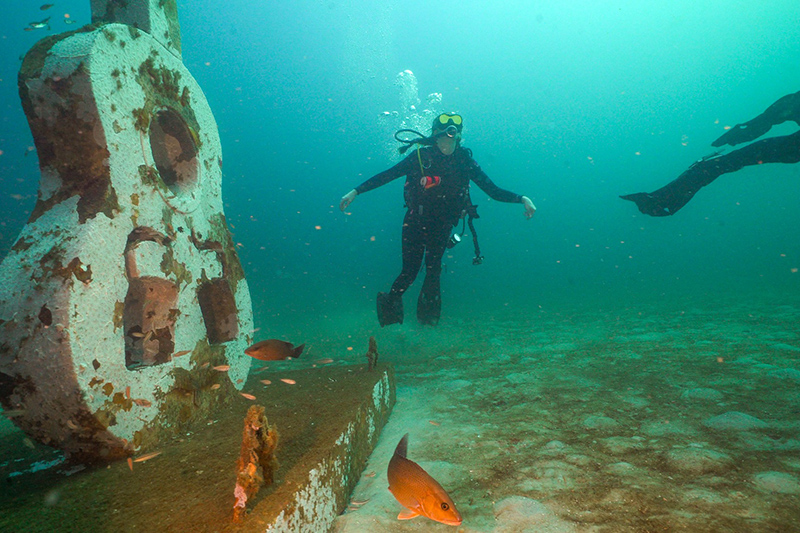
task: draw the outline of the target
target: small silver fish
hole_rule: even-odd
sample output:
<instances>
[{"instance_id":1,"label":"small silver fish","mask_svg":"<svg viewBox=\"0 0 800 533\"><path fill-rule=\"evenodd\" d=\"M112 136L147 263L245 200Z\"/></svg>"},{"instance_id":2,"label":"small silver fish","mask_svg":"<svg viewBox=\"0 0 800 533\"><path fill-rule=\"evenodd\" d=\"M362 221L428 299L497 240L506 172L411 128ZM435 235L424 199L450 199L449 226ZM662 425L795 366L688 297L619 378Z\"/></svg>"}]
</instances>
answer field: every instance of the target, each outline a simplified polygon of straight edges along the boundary
<instances>
[{"instance_id":1,"label":"small silver fish","mask_svg":"<svg viewBox=\"0 0 800 533\"><path fill-rule=\"evenodd\" d=\"M33 22L29 23L29 27L30 27L34 29L40 29L45 28L50 29L49 22L49 21L51 17L48 17L43 20L38 22Z\"/></svg>"}]
</instances>

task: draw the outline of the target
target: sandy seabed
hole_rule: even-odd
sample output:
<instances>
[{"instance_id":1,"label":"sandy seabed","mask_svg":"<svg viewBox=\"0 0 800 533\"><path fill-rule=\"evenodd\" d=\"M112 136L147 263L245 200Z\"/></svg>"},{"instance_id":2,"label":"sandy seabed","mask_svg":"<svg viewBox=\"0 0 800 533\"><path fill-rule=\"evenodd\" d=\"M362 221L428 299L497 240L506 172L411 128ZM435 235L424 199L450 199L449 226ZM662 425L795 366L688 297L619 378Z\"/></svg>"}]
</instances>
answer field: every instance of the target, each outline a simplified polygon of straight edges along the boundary
<instances>
[{"instance_id":1,"label":"sandy seabed","mask_svg":"<svg viewBox=\"0 0 800 533\"><path fill-rule=\"evenodd\" d=\"M438 328L420 327L410 316L404 325L379 329L370 310L325 319L296 332L263 329L261 336L284 336L309 343L308 353L291 365L310 366L316 357L334 357L334 365L362 363L368 337L375 334L382 361L393 362L397 375L397 403L346 510L332 525L335 533L369 533L413 531L512 532L788 532L800 530L800 304L739 298L733 301L662 304L603 310L595 307L472 312L464 315L448 308ZM447 489L464 518L461 527L445 526L422 517L400 522L396 517L402 508L388 491L386 469L395 447L404 433L410 433L408 457L422 466ZM47 464L53 453L5 449L0 465L25 477L35 459Z\"/></svg>"},{"instance_id":2,"label":"sandy seabed","mask_svg":"<svg viewBox=\"0 0 800 533\"><path fill-rule=\"evenodd\" d=\"M595 311L511 313L492 319L482 316L445 320L435 329L409 324L383 329L379 336L379 348L396 364L398 389L396 406L345 513L336 520L333 530L338 533L425 531L509 532L639 532L662 531L721 532L800 531L800 310L799 306L743 302L629 309L618 312ZM421 517L406 521L395 519L401 508L388 491L386 467L397 443L405 432L410 433L408 457L417 462L446 488L464 517L460 527L442 525Z\"/></svg>"}]
</instances>

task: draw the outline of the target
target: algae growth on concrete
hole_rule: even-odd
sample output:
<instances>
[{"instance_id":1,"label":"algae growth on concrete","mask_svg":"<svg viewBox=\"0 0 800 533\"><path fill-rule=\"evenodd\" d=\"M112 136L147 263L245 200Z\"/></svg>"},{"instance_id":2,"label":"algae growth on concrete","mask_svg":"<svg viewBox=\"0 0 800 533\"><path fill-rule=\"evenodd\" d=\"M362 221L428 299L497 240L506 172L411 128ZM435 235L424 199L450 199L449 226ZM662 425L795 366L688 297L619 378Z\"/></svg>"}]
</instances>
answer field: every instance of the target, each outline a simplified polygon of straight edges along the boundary
<instances>
[{"instance_id":1,"label":"algae growth on concrete","mask_svg":"<svg viewBox=\"0 0 800 533\"><path fill-rule=\"evenodd\" d=\"M425 519L397 521L401 507L387 489L386 468L400 436L409 432L409 456L445 486L464 517L461 532L551 531L607 533L649 531L791 531L797 529L800 504L800 429L795 418L800 402L797 390L800 343L796 327L800 312L797 306L751 301L746 305L729 301L615 309L568 308L544 310L525 316L476 313L429 330L410 325L376 334L382 360L396 365L397 403L363 472L352 474L358 482L333 526L335 532L456 531ZM76 512L79 496L90 495L94 504L86 508L87 520L120 526L122 512L141 520L169 520L175 506L210 524L221 524L234 500L230 488L240 433L239 420L250 402L240 401L210 425L201 427L154 459L129 470L123 461L103 470L66 476L59 465L45 472L7 476L53 456L24 448L24 453L6 450L3 476L18 495L4 503L3 518L10 505L34 524ZM280 409L299 419L293 430L281 430L280 478L287 479L287 470L298 466L299 454L324 442L310 413L334 418L356 399L348 388L362 379L361 366L314 369L316 380L293 397L276 396L304 383L292 372L253 373L245 390L255 393L279 426L269 411ZM230 530L257 531L289 497L278 487L258 501L245 523ZM314 392L331 384L333 378L347 385L328 403ZM354 363L364 359L331 340L321 344ZM312 334L321 339L334 339L337 333L322 326ZM127 485L147 473L148 482L129 490ZM297 378L294 387L278 381L281 377ZM17 435L9 445L24 446ZM270 497L283 502L271 508ZM313 364L300 358L293 365Z\"/></svg>"},{"instance_id":2,"label":"algae growth on concrete","mask_svg":"<svg viewBox=\"0 0 800 533\"><path fill-rule=\"evenodd\" d=\"M0 497L0 531L61 531L66 522L76 531L258 531L271 524L289 524L293 527L315 527L317 523L329 524L337 512L330 509L343 508L394 402L393 371L385 364L370 372L365 365L324 364L307 370L294 370L291 365L277 363L275 369L253 373L244 390L254 401L235 393L208 418L184 421L183 425L149 449L157 456L140 463L121 461L95 468L65 463L60 453L35 445L20 432L6 425L2 426L2 462L0 470L6 488ZM248 503L244 519L234 524L233 516L236 463L241 449L244 415L252 404L263 405L270 424L280 433L275 484L264 486ZM303 490L317 501L303 501Z\"/></svg>"}]
</instances>

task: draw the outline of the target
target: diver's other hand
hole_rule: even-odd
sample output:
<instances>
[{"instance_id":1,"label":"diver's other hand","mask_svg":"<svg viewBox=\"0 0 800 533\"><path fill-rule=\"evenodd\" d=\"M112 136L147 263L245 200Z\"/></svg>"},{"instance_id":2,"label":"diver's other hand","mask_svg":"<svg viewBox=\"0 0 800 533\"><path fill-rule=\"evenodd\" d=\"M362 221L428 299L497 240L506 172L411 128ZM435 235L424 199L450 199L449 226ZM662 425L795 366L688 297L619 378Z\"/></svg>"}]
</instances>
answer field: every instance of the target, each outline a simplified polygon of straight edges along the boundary
<instances>
[{"instance_id":1,"label":"diver's other hand","mask_svg":"<svg viewBox=\"0 0 800 533\"><path fill-rule=\"evenodd\" d=\"M536 208L532 201L526 196L521 197L524 207L525 211L525 217L528 219L532 218L536 211Z\"/></svg>"},{"instance_id":2,"label":"diver's other hand","mask_svg":"<svg viewBox=\"0 0 800 533\"><path fill-rule=\"evenodd\" d=\"M354 189L353 189L342 197L340 201L340 210L343 211L349 206L358 194L358 192Z\"/></svg>"}]
</instances>

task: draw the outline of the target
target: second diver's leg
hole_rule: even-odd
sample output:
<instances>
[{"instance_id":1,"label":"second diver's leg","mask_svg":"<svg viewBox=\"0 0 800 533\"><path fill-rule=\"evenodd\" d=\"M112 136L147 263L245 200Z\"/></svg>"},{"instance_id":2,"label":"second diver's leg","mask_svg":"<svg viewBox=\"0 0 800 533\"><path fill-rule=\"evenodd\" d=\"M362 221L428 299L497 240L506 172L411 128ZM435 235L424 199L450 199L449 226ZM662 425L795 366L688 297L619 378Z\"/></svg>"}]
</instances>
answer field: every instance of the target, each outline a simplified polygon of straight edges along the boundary
<instances>
[{"instance_id":1,"label":"second diver's leg","mask_svg":"<svg viewBox=\"0 0 800 533\"><path fill-rule=\"evenodd\" d=\"M451 225L444 223L436 231L429 232L425 258L425 276L422 288L419 295L417 305L417 316L419 323L427 325L437 325L440 318L441 312L441 299L440 282L442 267L442 258L450 235Z\"/></svg>"},{"instance_id":2,"label":"second diver's leg","mask_svg":"<svg viewBox=\"0 0 800 533\"><path fill-rule=\"evenodd\" d=\"M732 146L754 140L768 132L774 126L789 121L800 123L800 91L782 97L772 104L761 114L749 121L732 127L711 144L712 146L719 147L727 144Z\"/></svg>"},{"instance_id":3,"label":"second diver's leg","mask_svg":"<svg viewBox=\"0 0 800 533\"><path fill-rule=\"evenodd\" d=\"M800 163L800 132L791 135L764 139L724 155L703 160L694 164L676 179L665 186L651 193L637 193L620 197L635 202L642 213L652 216L671 216L691 200L695 193L721 175L739 170L744 167L768 163Z\"/></svg>"}]
</instances>

